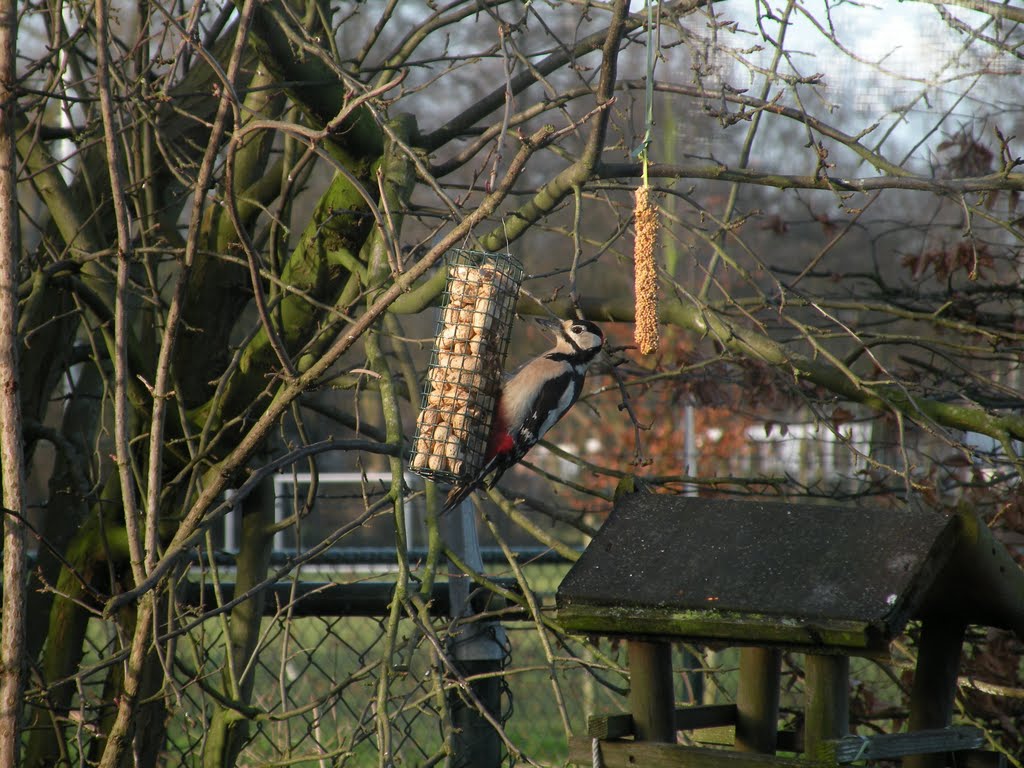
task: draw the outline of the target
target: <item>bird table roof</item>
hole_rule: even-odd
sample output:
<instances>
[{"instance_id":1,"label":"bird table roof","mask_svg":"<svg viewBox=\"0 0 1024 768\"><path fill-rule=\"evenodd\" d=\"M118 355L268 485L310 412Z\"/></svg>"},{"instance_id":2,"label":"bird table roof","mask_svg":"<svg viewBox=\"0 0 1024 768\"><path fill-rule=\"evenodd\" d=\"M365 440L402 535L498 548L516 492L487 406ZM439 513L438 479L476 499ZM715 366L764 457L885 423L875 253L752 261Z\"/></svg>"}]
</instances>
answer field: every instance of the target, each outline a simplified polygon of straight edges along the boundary
<instances>
[{"instance_id":1,"label":"bird table roof","mask_svg":"<svg viewBox=\"0 0 1024 768\"><path fill-rule=\"evenodd\" d=\"M920 509L887 510L823 505L727 501L638 493L623 498L558 589L559 621L568 629L599 634L663 636L741 644L774 644L824 651L882 653L910 618L945 617L951 620L1013 628L1024 638L1024 573L979 520L969 513L946 516Z\"/></svg>"}]
</instances>

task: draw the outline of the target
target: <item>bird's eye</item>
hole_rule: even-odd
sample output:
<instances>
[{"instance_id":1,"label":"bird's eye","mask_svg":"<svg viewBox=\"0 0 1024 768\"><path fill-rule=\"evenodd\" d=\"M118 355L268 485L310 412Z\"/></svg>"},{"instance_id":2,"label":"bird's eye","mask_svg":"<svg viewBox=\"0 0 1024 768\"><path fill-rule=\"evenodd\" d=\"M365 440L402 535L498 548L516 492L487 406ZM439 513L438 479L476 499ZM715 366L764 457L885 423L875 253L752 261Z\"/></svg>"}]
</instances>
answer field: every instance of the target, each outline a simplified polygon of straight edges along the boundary
<instances>
[{"instance_id":1,"label":"bird's eye","mask_svg":"<svg viewBox=\"0 0 1024 768\"><path fill-rule=\"evenodd\" d=\"M578 334L583 333L585 329L582 325L577 324L573 325L571 329L574 334Z\"/></svg>"}]
</instances>

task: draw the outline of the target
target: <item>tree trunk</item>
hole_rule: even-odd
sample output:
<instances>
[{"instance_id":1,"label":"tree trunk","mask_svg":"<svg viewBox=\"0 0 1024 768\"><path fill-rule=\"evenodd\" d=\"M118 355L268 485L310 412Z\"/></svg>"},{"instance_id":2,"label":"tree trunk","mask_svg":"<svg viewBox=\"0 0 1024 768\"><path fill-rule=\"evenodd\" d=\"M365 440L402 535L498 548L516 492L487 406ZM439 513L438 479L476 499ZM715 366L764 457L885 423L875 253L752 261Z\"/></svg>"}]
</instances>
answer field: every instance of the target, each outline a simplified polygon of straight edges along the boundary
<instances>
[{"instance_id":1,"label":"tree trunk","mask_svg":"<svg viewBox=\"0 0 1024 768\"><path fill-rule=\"evenodd\" d=\"M60 576L62 564L55 553L67 554L71 542L86 523L89 513L89 497L93 490L88 475L88 458L92 450L88 440L98 429L101 412L102 382L96 365L85 365L67 401L60 429L65 444L56 447L56 458L48 489L47 513L42 526L42 535L49 545L38 549L36 566L29 582L28 611L31 616L49 616L55 593L46 587L54 585ZM27 638L27 659L37 660L45 642L48 625L44 620L29 623Z\"/></svg>"},{"instance_id":2,"label":"tree trunk","mask_svg":"<svg viewBox=\"0 0 1024 768\"><path fill-rule=\"evenodd\" d=\"M40 674L45 687L54 681L67 680L78 670L84 651L84 642L91 613L86 607L94 604L91 588L102 594L110 591L109 574L119 569L129 556L123 528L117 529L114 512L109 512L106 521L99 520L99 509L117 510L117 478L113 475L107 489L110 495L102 494L94 514L77 533L65 552L66 565L60 570L47 626L47 639L39 663ZM67 725L70 705L75 689L73 682L47 688L45 706L34 710L33 728L29 736L24 765L28 768L50 768L57 765L66 745L73 739L77 725Z\"/></svg>"},{"instance_id":3,"label":"tree trunk","mask_svg":"<svg viewBox=\"0 0 1024 768\"><path fill-rule=\"evenodd\" d=\"M274 505L274 484L271 476L261 483L258 491L242 502L242 529L236 567L235 595L243 594L265 579L269 567L273 541ZM251 704L257 665L249 665L260 635L266 594L261 591L248 600L239 604L231 611L228 634L230 644L228 664L233 665L233 674L226 668L223 677L223 691L225 698L242 706ZM249 737L250 721L239 715L237 710L216 704L204 744L202 765L206 768L228 768L235 765L239 754Z\"/></svg>"},{"instance_id":4,"label":"tree trunk","mask_svg":"<svg viewBox=\"0 0 1024 768\"><path fill-rule=\"evenodd\" d=\"M0 765L15 767L19 763L22 708L25 680L26 527L23 519L25 474L18 372L18 346L17 323L18 301L17 269L20 251L19 216L17 190L17 159L14 128L15 115L18 109L16 92L11 91L17 80L16 70L18 11L14 0L5 0L0 7L0 206L0 366L0 454L2 458L3 534L3 571L2 634L0 638Z\"/></svg>"}]
</instances>

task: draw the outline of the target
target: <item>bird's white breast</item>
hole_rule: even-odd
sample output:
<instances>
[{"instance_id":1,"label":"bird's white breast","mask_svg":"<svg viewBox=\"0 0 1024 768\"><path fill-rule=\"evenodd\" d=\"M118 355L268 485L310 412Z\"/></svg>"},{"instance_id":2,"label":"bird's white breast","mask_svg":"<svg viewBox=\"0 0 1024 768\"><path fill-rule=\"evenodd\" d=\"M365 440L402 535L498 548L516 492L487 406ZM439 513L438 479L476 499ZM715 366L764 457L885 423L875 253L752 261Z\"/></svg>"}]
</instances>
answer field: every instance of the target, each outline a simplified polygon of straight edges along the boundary
<instances>
[{"instance_id":1,"label":"bird's white breast","mask_svg":"<svg viewBox=\"0 0 1024 768\"><path fill-rule=\"evenodd\" d=\"M503 415L506 423L512 431L524 423L539 398L540 390L549 382L564 374L573 374L573 368L569 363L541 357L533 360L516 373L504 388L502 402ZM566 386L556 406L538 427L538 439L555 423L572 403L575 396L574 387Z\"/></svg>"}]
</instances>

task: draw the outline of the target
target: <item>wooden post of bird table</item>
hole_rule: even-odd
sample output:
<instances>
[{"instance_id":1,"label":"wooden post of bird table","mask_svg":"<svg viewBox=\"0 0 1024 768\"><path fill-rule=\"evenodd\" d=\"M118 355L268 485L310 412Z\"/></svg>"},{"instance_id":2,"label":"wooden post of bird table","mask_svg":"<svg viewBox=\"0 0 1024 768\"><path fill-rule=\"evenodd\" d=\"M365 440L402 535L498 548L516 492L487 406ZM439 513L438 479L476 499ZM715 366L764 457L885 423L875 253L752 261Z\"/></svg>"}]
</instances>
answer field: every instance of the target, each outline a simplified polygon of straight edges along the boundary
<instances>
[{"instance_id":1,"label":"wooden post of bird table","mask_svg":"<svg viewBox=\"0 0 1024 768\"><path fill-rule=\"evenodd\" d=\"M735 729L735 747L737 751L773 754L776 750L778 735L778 724L781 675L781 653L778 649L762 647L743 647L740 652L740 679L737 697L737 721Z\"/></svg>"},{"instance_id":2,"label":"wooden post of bird table","mask_svg":"<svg viewBox=\"0 0 1024 768\"><path fill-rule=\"evenodd\" d=\"M805 660L805 707L804 752L812 760L826 741L847 736L849 729L849 656L838 654L807 654Z\"/></svg>"},{"instance_id":3,"label":"wooden post of bird table","mask_svg":"<svg viewBox=\"0 0 1024 768\"><path fill-rule=\"evenodd\" d=\"M931 617L922 622L920 640L918 646L918 658L910 699L910 712L908 720L908 730L913 731L948 727L952 721L962 649L966 626L962 621ZM903 760L904 768L942 768L946 763L946 755L941 753L906 756Z\"/></svg>"},{"instance_id":4,"label":"wooden post of bird table","mask_svg":"<svg viewBox=\"0 0 1024 768\"><path fill-rule=\"evenodd\" d=\"M628 658L630 674L629 704L633 720L635 738L639 741L675 742L675 709L671 652L670 642L632 639L628 643Z\"/></svg>"}]
</instances>

